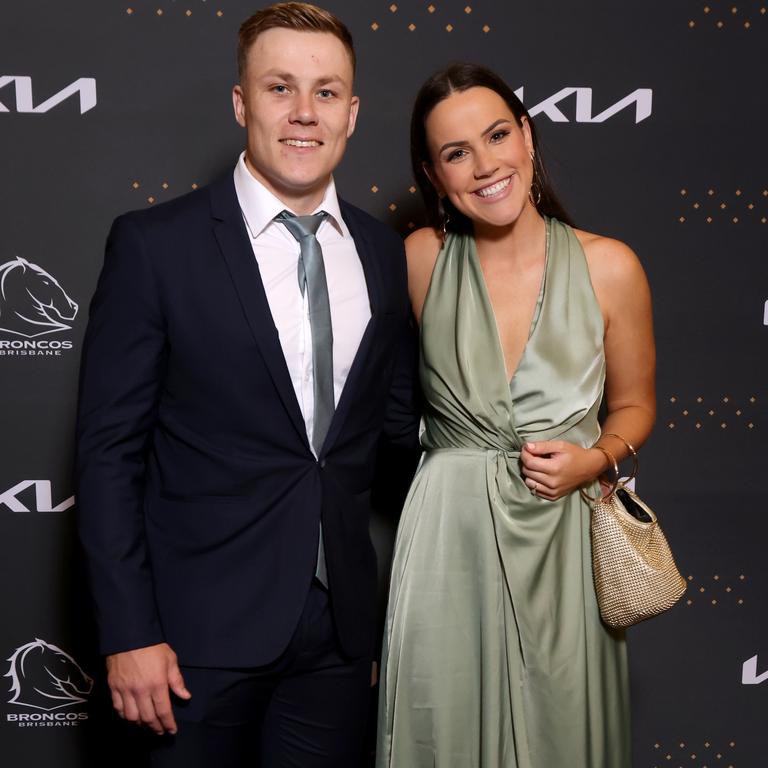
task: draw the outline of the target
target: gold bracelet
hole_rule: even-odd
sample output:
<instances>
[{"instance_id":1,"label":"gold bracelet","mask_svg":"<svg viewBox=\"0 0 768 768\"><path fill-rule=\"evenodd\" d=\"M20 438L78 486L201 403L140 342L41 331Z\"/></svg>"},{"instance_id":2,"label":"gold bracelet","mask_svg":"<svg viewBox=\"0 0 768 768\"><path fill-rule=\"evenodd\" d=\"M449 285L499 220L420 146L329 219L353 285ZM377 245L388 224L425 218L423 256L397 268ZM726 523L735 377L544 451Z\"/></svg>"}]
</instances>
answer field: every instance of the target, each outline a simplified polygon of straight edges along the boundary
<instances>
[{"instance_id":1,"label":"gold bracelet","mask_svg":"<svg viewBox=\"0 0 768 768\"><path fill-rule=\"evenodd\" d=\"M622 487L626 486L630 481L636 477L639 466L639 462L637 452L632 444L627 441L624 437L616 433L603 433L602 437L615 437L625 444L632 458L633 465L631 474L620 486Z\"/></svg>"},{"instance_id":2,"label":"gold bracelet","mask_svg":"<svg viewBox=\"0 0 768 768\"><path fill-rule=\"evenodd\" d=\"M613 469L615 476L609 491L604 495L592 497L582 487L580 490L582 497L589 502L597 502L598 499L603 500L611 496L616 490L619 484L619 473L617 461L612 453L602 446L596 445L592 447L602 452L609 459L609 469Z\"/></svg>"}]
</instances>

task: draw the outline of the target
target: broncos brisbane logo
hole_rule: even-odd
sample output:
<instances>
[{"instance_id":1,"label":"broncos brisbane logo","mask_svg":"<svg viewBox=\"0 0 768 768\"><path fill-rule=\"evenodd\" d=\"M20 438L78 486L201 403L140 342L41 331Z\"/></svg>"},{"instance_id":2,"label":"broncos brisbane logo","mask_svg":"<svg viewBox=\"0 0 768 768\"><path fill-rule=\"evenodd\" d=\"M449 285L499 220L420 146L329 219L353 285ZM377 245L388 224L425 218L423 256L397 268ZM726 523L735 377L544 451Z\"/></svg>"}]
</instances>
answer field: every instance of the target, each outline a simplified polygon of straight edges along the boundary
<instances>
[{"instance_id":1,"label":"broncos brisbane logo","mask_svg":"<svg viewBox=\"0 0 768 768\"><path fill-rule=\"evenodd\" d=\"M54 277L38 266L19 257L0 266L0 330L24 337L31 338L72 328L63 321L73 321L77 314L78 306L65 292Z\"/></svg>"},{"instance_id":2,"label":"broncos brisbane logo","mask_svg":"<svg viewBox=\"0 0 768 768\"><path fill-rule=\"evenodd\" d=\"M85 702L93 687L93 679L84 673L74 659L58 647L39 639L19 647L7 660L11 663L9 670L4 676L11 678L11 689L12 697L8 703L49 711Z\"/></svg>"}]
</instances>

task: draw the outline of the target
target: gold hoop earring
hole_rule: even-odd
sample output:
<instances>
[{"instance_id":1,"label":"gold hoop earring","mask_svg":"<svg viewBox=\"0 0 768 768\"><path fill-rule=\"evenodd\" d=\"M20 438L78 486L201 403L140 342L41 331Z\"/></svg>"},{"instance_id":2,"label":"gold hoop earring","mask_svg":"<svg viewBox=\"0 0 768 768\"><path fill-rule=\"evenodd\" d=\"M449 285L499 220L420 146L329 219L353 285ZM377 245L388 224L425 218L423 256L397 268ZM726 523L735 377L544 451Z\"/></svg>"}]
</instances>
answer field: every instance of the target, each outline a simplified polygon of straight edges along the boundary
<instances>
[{"instance_id":1,"label":"gold hoop earring","mask_svg":"<svg viewBox=\"0 0 768 768\"><path fill-rule=\"evenodd\" d=\"M528 196L530 201L535 208L540 204L542 195L541 192L541 187L539 183L537 183L537 175L535 159L535 153L531 150L529 154L531 159L533 175L531 185Z\"/></svg>"},{"instance_id":2,"label":"gold hoop earring","mask_svg":"<svg viewBox=\"0 0 768 768\"><path fill-rule=\"evenodd\" d=\"M441 234L443 245L445 242L448 234L447 227L450 221L450 216L445 210L442 203L442 198L438 198L438 211L441 221Z\"/></svg>"}]
</instances>

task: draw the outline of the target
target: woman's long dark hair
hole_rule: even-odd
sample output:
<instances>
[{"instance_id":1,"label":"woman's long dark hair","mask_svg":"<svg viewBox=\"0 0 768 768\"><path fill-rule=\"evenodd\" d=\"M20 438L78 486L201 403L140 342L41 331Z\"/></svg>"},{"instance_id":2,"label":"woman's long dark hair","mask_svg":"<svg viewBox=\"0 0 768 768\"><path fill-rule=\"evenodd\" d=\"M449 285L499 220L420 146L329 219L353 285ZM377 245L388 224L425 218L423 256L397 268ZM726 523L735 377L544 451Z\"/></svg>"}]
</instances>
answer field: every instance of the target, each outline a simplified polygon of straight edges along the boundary
<instances>
[{"instance_id":1,"label":"woman's long dark hair","mask_svg":"<svg viewBox=\"0 0 768 768\"><path fill-rule=\"evenodd\" d=\"M445 220L444 213L448 215L447 230L452 231L471 231L471 221L456 209L447 198L441 200L423 168L433 166L429 152L426 133L426 120L433 109L441 102L455 92L461 92L474 87L488 88L498 94L506 103L520 125L524 117L528 120L534 152L534 177L541 196L536 206L539 213L556 218L571 225L570 218L555 194L541 157L536 129L525 107L509 86L491 70L483 66L470 63L455 63L431 76L420 89L415 100L411 120L411 158L413 174L423 197L429 223L438 230L442 229Z\"/></svg>"}]
</instances>

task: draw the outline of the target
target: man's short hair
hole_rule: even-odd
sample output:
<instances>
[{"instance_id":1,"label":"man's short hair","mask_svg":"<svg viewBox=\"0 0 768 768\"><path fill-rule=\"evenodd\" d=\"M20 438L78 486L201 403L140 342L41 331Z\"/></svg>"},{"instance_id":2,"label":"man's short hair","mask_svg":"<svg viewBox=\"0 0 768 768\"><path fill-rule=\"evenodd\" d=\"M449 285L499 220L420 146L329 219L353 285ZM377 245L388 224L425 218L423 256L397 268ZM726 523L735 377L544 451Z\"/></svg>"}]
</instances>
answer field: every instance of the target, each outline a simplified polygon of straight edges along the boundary
<instances>
[{"instance_id":1,"label":"man's short hair","mask_svg":"<svg viewBox=\"0 0 768 768\"><path fill-rule=\"evenodd\" d=\"M280 2L259 11L244 21L240 27L238 43L238 70L241 81L245 72L248 52L260 34L269 29L276 28L292 29L296 31L330 33L339 39L345 47L350 57L354 75L356 60L352 36L346 26L335 16L326 10L305 2Z\"/></svg>"}]
</instances>

